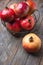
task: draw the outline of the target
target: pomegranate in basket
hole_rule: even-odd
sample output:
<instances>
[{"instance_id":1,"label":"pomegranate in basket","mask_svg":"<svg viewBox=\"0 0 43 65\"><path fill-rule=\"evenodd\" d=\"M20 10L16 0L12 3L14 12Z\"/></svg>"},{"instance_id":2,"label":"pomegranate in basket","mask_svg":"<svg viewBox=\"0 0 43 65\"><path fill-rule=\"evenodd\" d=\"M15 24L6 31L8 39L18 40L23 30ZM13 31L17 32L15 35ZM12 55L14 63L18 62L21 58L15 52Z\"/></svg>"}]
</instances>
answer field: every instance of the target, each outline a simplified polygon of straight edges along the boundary
<instances>
[{"instance_id":1,"label":"pomegranate in basket","mask_svg":"<svg viewBox=\"0 0 43 65\"><path fill-rule=\"evenodd\" d=\"M19 22L21 23L20 24L22 28L26 30L30 30L34 27L35 21L33 17L34 16L29 16L27 17Z\"/></svg>"},{"instance_id":2,"label":"pomegranate in basket","mask_svg":"<svg viewBox=\"0 0 43 65\"><path fill-rule=\"evenodd\" d=\"M27 3L25 2L21 2L19 3L18 3L16 8L15 11L17 17L24 17L28 14L29 10L29 7Z\"/></svg>"},{"instance_id":3,"label":"pomegranate in basket","mask_svg":"<svg viewBox=\"0 0 43 65\"><path fill-rule=\"evenodd\" d=\"M15 12L11 9L7 7L1 11L1 13L0 17L3 21L7 22L11 22L15 17Z\"/></svg>"}]
</instances>

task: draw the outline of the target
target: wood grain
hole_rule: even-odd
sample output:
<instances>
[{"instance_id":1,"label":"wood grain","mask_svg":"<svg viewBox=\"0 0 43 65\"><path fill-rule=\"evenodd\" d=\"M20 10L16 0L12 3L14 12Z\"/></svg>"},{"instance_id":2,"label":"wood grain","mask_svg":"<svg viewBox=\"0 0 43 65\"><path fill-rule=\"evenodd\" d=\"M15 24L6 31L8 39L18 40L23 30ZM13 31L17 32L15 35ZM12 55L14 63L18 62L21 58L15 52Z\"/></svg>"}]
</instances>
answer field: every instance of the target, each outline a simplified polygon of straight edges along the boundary
<instances>
[{"instance_id":1,"label":"wood grain","mask_svg":"<svg viewBox=\"0 0 43 65\"><path fill-rule=\"evenodd\" d=\"M11 64L12 65L25 65L27 59L29 54L28 54L23 50L22 46L20 46L17 53L16 54Z\"/></svg>"},{"instance_id":2,"label":"wood grain","mask_svg":"<svg viewBox=\"0 0 43 65\"><path fill-rule=\"evenodd\" d=\"M1 10L6 7L7 3L11 1L9 0L0 0L0 10Z\"/></svg>"},{"instance_id":3,"label":"wood grain","mask_svg":"<svg viewBox=\"0 0 43 65\"><path fill-rule=\"evenodd\" d=\"M26 63L26 65L32 65L30 64L35 65L42 65L40 63L43 56L43 39L42 35L38 34L37 34L40 38L42 42L42 46L39 52L34 54L30 54Z\"/></svg>"},{"instance_id":4,"label":"wood grain","mask_svg":"<svg viewBox=\"0 0 43 65\"><path fill-rule=\"evenodd\" d=\"M43 65L43 15L42 17L43 13L43 11L42 13L40 9L42 9L40 8L39 7L40 13L40 17L35 26L34 29L33 29L29 32L34 32L35 33L41 38L42 42L42 47L40 51L38 53L34 54L30 54L25 51L22 47L22 38L17 38L10 34L5 27L1 24L1 19L0 22L0 45L2 45L3 49L6 54L5 53L5 57L3 56L4 54L3 54L1 59L0 60L0 65ZM0 0L0 10L1 10L7 5L8 6L13 3L16 2L17 2L17 3L21 1L19 0ZM38 4L39 3L40 3L39 0L33 0ZM36 12L35 14L38 19L38 16ZM4 62L3 59L4 58L6 58L7 56L7 59L6 60L4 59ZM43 0L40 2L42 3L43 1ZM24 0L21 0L22 1ZM42 8L43 9L43 6ZM0 49L0 51L1 51L1 50ZM1 55L1 52L0 54ZM0 57L1 57L2 56L0 56ZM39 4L39 5L40 5L40 4Z\"/></svg>"},{"instance_id":5,"label":"wood grain","mask_svg":"<svg viewBox=\"0 0 43 65\"><path fill-rule=\"evenodd\" d=\"M1 34L1 39L2 41L1 41L1 44L3 42L3 44L6 50L5 52L6 52L7 55L7 60L6 61L2 62L3 63L3 65L7 65L10 64L10 63L14 55L15 55L16 52L16 53L19 47L19 44L20 44L20 39L15 38L7 31L6 28L1 24L1 22L0 22L0 34ZM4 2L4 6L3 6L3 1L1 1L1 4L3 7L1 7L2 10L4 8L4 6L6 6L8 4L8 0L7 0ZM19 42L18 42L19 41ZM0 63L1 63L1 62Z\"/></svg>"}]
</instances>

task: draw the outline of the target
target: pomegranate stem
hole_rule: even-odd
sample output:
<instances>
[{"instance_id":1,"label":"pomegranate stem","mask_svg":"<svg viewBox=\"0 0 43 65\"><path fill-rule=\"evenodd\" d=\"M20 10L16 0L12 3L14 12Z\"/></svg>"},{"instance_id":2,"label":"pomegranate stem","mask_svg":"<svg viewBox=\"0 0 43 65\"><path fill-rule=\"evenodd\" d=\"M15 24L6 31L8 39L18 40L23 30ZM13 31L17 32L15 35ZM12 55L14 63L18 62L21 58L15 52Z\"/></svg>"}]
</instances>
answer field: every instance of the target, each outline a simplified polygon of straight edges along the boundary
<instances>
[{"instance_id":1,"label":"pomegranate stem","mask_svg":"<svg viewBox=\"0 0 43 65\"><path fill-rule=\"evenodd\" d=\"M33 38L32 35L29 39L30 42L33 42Z\"/></svg>"}]
</instances>

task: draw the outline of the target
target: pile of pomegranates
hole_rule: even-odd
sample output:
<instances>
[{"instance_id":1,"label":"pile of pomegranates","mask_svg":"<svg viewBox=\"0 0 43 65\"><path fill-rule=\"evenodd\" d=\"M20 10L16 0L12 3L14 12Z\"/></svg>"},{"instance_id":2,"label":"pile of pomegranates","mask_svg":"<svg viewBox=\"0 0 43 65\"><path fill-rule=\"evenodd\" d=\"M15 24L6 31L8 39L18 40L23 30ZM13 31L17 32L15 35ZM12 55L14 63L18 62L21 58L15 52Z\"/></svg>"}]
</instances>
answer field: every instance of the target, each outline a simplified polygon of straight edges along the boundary
<instances>
[{"instance_id":1,"label":"pile of pomegranates","mask_svg":"<svg viewBox=\"0 0 43 65\"><path fill-rule=\"evenodd\" d=\"M3 19L2 23L3 22L8 30L14 33L15 33L26 30L27 31L31 30L34 26L35 24L35 20L33 16L31 15L36 9L36 4L31 0L26 0L28 1L24 1L19 3L15 3L7 7L1 11L0 12L0 17L2 21ZM37 52L41 47L41 40L36 34L32 33L25 35L22 41L22 45L25 50L31 53ZM19 32L19 34L20 34L20 33Z\"/></svg>"},{"instance_id":2,"label":"pile of pomegranates","mask_svg":"<svg viewBox=\"0 0 43 65\"><path fill-rule=\"evenodd\" d=\"M7 29L9 29L11 31L15 32L19 32L23 29L26 30L30 30L34 27L35 21L33 16L31 16L32 12L36 9L36 6L34 2L30 0L28 1L29 0L17 3L14 3L11 5L7 7L1 11L0 10L0 15L1 21L2 19L5 24Z\"/></svg>"}]
</instances>

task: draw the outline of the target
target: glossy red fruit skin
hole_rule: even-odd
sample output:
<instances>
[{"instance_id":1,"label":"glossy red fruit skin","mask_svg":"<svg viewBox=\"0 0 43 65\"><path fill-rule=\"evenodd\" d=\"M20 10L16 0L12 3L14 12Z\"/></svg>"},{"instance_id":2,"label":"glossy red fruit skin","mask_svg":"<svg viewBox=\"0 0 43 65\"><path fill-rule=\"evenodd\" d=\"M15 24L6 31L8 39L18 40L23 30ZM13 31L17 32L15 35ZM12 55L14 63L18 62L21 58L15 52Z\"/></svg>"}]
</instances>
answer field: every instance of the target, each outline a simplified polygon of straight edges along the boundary
<instances>
[{"instance_id":1,"label":"glossy red fruit skin","mask_svg":"<svg viewBox=\"0 0 43 65\"><path fill-rule=\"evenodd\" d=\"M20 26L20 18L15 18L15 22L17 22Z\"/></svg>"},{"instance_id":2,"label":"glossy red fruit skin","mask_svg":"<svg viewBox=\"0 0 43 65\"><path fill-rule=\"evenodd\" d=\"M11 31L13 31L13 27L12 24L11 24L7 22L6 24L6 28Z\"/></svg>"},{"instance_id":3,"label":"glossy red fruit skin","mask_svg":"<svg viewBox=\"0 0 43 65\"><path fill-rule=\"evenodd\" d=\"M15 11L16 15L22 17L26 16L29 10L29 8L26 2L20 2L17 6Z\"/></svg>"},{"instance_id":4,"label":"glossy red fruit skin","mask_svg":"<svg viewBox=\"0 0 43 65\"><path fill-rule=\"evenodd\" d=\"M17 23L19 22L14 22L13 25L13 32L15 32L15 33L20 31L21 29L19 24Z\"/></svg>"},{"instance_id":5,"label":"glossy red fruit skin","mask_svg":"<svg viewBox=\"0 0 43 65\"><path fill-rule=\"evenodd\" d=\"M2 16L0 16L2 20L8 22L12 21L15 17L15 13L12 9L8 8L4 8L6 9L2 10L1 15Z\"/></svg>"},{"instance_id":6,"label":"glossy red fruit skin","mask_svg":"<svg viewBox=\"0 0 43 65\"><path fill-rule=\"evenodd\" d=\"M0 19L1 17L2 12L0 10Z\"/></svg>"},{"instance_id":7,"label":"glossy red fruit skin","mask_svg":"<svg viewBox=\"0 0 43 65\"><path fill-rule=\"evenodd\" d=\"M26 30L30 30L34 27L35 21L33 17L32 16L28 16L28 17L20 21L20 24L22 28Z\"/></svg>"}]
</instances>

